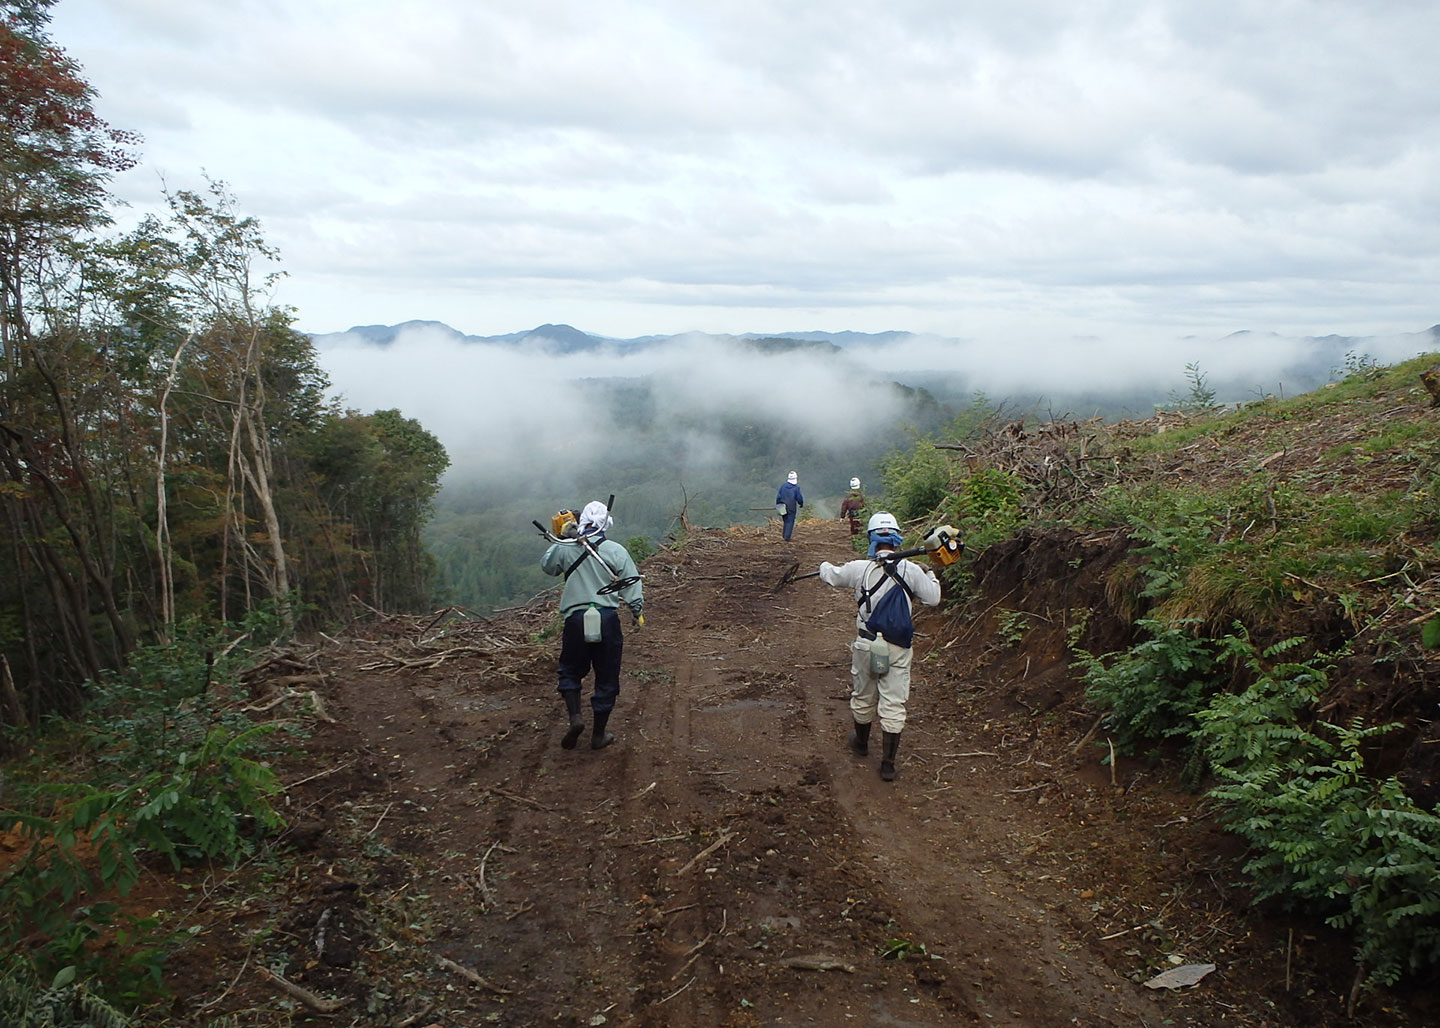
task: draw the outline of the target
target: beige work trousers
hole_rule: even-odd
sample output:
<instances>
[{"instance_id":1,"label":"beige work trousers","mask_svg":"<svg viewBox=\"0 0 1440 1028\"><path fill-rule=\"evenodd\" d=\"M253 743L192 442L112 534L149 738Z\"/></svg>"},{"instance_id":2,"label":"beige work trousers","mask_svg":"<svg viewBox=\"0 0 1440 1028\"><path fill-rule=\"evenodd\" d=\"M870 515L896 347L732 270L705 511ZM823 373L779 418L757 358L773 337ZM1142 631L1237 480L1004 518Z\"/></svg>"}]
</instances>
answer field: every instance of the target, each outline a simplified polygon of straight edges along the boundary
<instances>
[{"instance_id":1,"label":"beige work trousers","mask_svg":"<svg viewBox=\"0 0 1440 1028\"><path fill-rule=\"evenodd\" d=\"M852 689L850 705L854 722L867 725L878 718L883 732L899 733L903 730L910 687L910 673L913 650L889 644L889 668L886 674L877 677L871 670L871 640L858 636L851 645L852 665Z\"/></svg>"}]
</instances>

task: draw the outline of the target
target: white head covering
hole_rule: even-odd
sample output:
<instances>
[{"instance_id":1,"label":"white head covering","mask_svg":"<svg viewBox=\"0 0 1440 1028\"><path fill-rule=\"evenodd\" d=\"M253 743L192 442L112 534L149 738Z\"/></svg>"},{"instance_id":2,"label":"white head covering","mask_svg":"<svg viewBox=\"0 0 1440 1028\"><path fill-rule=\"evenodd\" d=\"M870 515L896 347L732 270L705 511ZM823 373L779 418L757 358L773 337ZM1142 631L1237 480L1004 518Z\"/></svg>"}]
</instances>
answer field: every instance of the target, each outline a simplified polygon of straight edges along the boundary
<instances>
[{"instance_id":1,"label":"white head covering","mask_svg":"<svg viewBox=\"0 0 1440 1028\"><path fill-rule=\"evenodd\" d=\"M856 477L851 477L849 485L851 489L859 489L861 485L860 480Z\"/></svg>"},{"instance_id":2,"label":"white head covering","mask_svg":"<svg viewBox=\"0 0 1440 1028\"><path fill-rule=\"evenodd\" d=\"M798 483L798 475L796 471L790 471L787 476L787 482L793 484Z\"/></svg>"},{"instance_id":3,"label":"white head covering","mask_svg":"<svg viewBox=\"0 0 1440 1028\"><path fill-rule=\"evenodd\" d=\"M595 500L586 504L579 518L580 534L605 533L613 524L613 519L609 516L608 509L602 501Z\"/></svg>"}]
</instances>

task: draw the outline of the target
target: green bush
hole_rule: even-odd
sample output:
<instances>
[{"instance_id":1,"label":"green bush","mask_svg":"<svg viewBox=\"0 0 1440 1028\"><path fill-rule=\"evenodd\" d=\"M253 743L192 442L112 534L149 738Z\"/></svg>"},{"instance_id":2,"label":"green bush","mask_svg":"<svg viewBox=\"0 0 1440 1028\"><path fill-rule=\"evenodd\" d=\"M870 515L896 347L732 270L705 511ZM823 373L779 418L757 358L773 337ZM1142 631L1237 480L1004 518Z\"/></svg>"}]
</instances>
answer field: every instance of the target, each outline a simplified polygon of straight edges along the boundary
<instances>
[{"instance_id":1,"label":"green bush","mask_svg":"<svg viewBox=\"0 0 1440 1028\"><path fill-rule=\"evenodd\" d=\"M635 536L626 540L624 544L626 549L637 564L645 559L656 551L648 536Z\"/></svg>"},{"instance_id":2,"label":"green bush","mask_svg":"<svg viewBox=\"0 0 1440 1028\"><path fill-rule=\"evenodd\" d=\"M56 797L50 814L0 810L0 832L18 825L33 843L26 855L0 875L0 906L8 915L0 924L0 947L27 947L41 971L52 972L70 964L101 970L105 952L88 944L113 932L127 944L118 948L124 967L103 967L119 988L134 994L159 985L160 950L166 945L155 921L121 916L112 903L76 903L103 890L125 895L139 878L141 860L146 853L164 854L174 867L203 856L230 863L254 852L254 834L278 828L283 822L269 800L280 788L272 771L248 756L271 726L256 726L238 734L216 725L195 750L176 753L173 766L151 770L120 788L102 789L87 785L47 786L36 793ZM94 865L81 857L82 841L94 848Z\"/></svg>"},{"instance_id":3,"label":"green bush","mask_svg":"<svg viewBox=\"0 0 1440 1028\"><path fill-rule=\"evenodd\" d=\"M944 515L961 529L967 548L977 554L990 545L1011 535L1021 524L1021 505L1025 490L1024 482L1008 472L993 468L982 468L962 478L954 497L943 506Z\"/></svg>"},{"instance_id":4,"label":"green bush","mask_svg":"<svg viewBox=\"0 0 1440 1028\"><path fill-rule=\"evenodd\" d=\"M1247 640L1231 636L1226 648L1241 658L1254 679L1244 691L1216 696L1198 716L1200 743L1221 782L1209 795L1224 805L1223 821L1249 844L1254 854L1245 867L1261 899L1273 897L1289 905L1324 912L1330 925L1351 931L1355 938L1355 955L1370 984L1396 982L1402 974L1440 964L1440 814L1418 808L1394 777L1378 781L1365 774L1364 744L1398 726L1364 727L1358 719L1343 727L1326 722L1306 724L1311 708L1328 684L1322 658L1269 664L1293 639L1258 654Z\"/></svg>"},{"instance_id":5,"label":"green bush","mask_svg":"<svg viewBox=\"0 0 1440 1028\"><path fill-rule=\"evenodd\" d=\"M1217 643L1196 635L1194 621L1168 622L1146 619L1137 622L1151 636L1125 652L1098 657L1081 650L1075 665L1086 688L1086 700L1107 713L1104 721L1121 753L1134 753L1142 743L1191 735L1196 726L1195 717L1219 686L1219 671L1216 658Z\"/></svg>"},{"instance_id":6,"label":"green bush","mask_svg":"<svg viewBox=\"0 0 1440 1028\"><path fill-rule=\"evenodd\" d=\"M1215 767L1223 782L1209 794L1225 804L1225 824L1248 842L1255 854L1244 867L1258 887L1258 898L1277 897L1288 905L1328 912L1327 923L1355 935L1355 956L1369 983L1394 984L1404 973L1426 969L1440 962L1440 812L1418 808L1394 777L1378 781L1364 775L1363 742L1396 726L1362 727L1358 720L1344 727L1324 722L1285 735L1289 757L1276 764L1258 760L1243 768Z\"/></svg>"},{"instance_id":7,"label":"green bush","mask_svg":"<svg viewBox=\"0 0 1440 1028\"><path fill-rule=\"evenodd\" d=\"M125 1028L130 1022L124 1015L77 981L77 969L71 965L55 973L48 988L26 961L12 956L0 969L0 1024L8 1028Z\"/></svg>"},{"instance_id":8,"label":"green bush","mask_svg":"<svg viewBox=\"0 0 1440 1028\"><path fill-rule=\"evenodd\" d=\"M880 469L884 492L885 508L903 523L924 518L941 506L950 495L951 474L949 461L943 451L937 450L929 438L917 438L909 449L895 449L881 461Z\"/></svg>"}]
</instances>

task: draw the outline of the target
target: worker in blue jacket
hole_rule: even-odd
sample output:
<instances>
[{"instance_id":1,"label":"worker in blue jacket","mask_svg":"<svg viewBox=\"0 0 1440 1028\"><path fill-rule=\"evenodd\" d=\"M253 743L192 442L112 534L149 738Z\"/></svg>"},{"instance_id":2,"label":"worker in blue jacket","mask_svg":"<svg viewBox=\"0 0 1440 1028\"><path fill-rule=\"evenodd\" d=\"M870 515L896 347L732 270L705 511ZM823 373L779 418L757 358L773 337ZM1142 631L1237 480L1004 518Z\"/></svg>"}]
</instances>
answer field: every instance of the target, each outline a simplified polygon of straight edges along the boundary
<instances>
[{"instance_id":1,"label":"worker in blue jacket","mask_svg":"<svg viewBox=\"0 0 1440 1028\"><path fill-rule=\"evenodd\" d=\"M799 508L804 506L804 499L798 484L798 472L791 470L786 481L779 489L776 499L776 509L782 518L782 536L785 541L790 541Z\"/></svg>"}]
</instances>

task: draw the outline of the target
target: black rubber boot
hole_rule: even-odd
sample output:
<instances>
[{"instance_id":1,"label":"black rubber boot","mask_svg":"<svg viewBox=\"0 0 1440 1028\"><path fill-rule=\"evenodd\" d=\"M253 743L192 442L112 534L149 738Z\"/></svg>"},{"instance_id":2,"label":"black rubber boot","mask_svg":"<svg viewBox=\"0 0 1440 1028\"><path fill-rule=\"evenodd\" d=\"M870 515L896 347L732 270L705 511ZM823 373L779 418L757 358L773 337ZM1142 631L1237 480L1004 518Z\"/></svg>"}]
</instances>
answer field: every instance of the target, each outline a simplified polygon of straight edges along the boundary
<instances>
[{"instance_id":1,"label":"black rubber boot","mask_svg":"<svg viewBox=\"0 0 1440 1028\"><path fill-rule=\"evenodd\" d=\"M607 747L615 742L615 736L605 730L610 715L609 711L595 713L592 733L591 748L597 750Z\"/></svg>"},{"instance_id":2,"label":"black rubber boot","mask_svg":"<svg viewBox=\"0 0 1440 1028\"><path fill-rule=\"evenodd\" d=\"M886 731L883 735L883 752L880 767L880 777L886 781L893 781L896 775L895 764L895 759L900 740L900 732L893 733Z\"/></svg>"},{"instance_id":3,"label":"black rubber boot","mask_svg":"<svg viewBox=\"0 0 1440 1028\"><path fill-rule=\"evenodd\" d=\"M868 723L862 724L854 721L854 731L850 739L850 746L854 753L860 756L869 755L868 743L872 725Z\"/></svg>"},{"instance_id":4,"label":"black rubber boot","mask_svg":"<svg viewBox=\"0 0 1440 1028\"><path fill-rule=\"evenodd\" d=\"M566 749L574 749L583 730L584 723L580 708L581 704L579 691L566 691L561 694L564 701L569 719L569 724L566 732L561 741L562 747Z\"/></svg>"}]
</instances>

